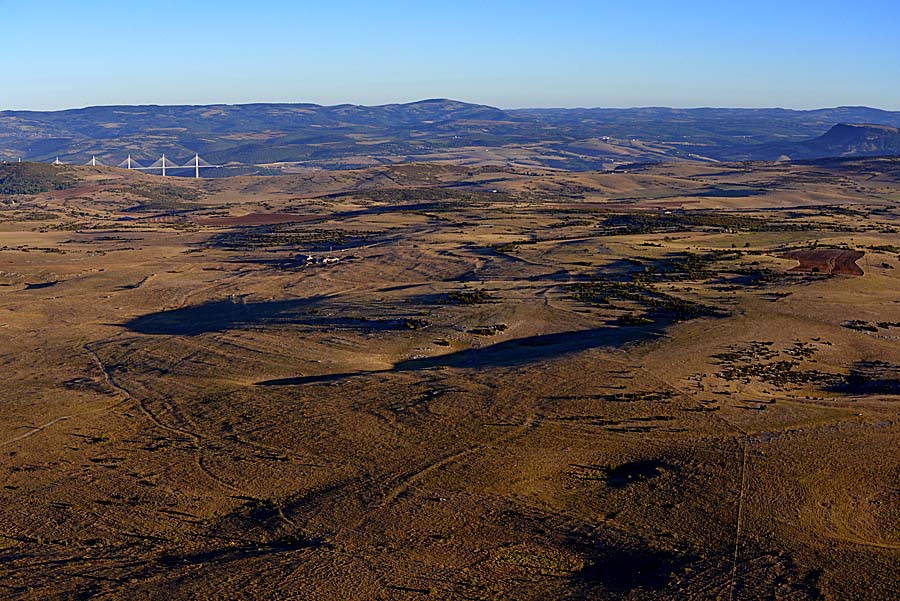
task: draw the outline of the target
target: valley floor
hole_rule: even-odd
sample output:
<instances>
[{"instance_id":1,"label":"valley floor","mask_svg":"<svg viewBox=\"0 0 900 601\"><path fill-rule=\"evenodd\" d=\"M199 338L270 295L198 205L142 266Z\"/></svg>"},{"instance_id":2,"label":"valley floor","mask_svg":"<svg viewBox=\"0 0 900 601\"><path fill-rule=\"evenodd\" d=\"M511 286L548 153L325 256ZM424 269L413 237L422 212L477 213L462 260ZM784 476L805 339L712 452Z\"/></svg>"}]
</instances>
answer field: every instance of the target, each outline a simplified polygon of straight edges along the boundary
<instances>
[{"instance_id":1,"label":"valley floor","mask_svg":"<svg viewBox=\"0 0 900 601\"><path fill-rule=\"evenodd\" d=\"M289 177L186 181L94 168L74 169L75 188L9 199L0 218L0 598L295 599L886 599L900 586L900 170L897 160L830 164L662 165L619 174L502 171L416 165Z\"/></svg>"}]
</instances>

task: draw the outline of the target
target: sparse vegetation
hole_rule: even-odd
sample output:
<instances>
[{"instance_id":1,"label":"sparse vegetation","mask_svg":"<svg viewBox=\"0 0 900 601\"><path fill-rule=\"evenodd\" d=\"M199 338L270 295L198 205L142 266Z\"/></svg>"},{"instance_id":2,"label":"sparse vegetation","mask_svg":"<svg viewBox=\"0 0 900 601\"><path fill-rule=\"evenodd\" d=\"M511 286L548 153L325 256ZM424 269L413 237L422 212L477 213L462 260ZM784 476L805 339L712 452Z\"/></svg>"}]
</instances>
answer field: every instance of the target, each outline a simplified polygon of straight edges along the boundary
<instances>
[{"instance_id":1,"label":"sparse vegetation","mask_svg":"<svg viewBox=\"0 0 900 601\"><path fill-rule=\"evenodd\" d=\"M419 330L424 329L430 326L432 324L428 321L420 318L407 318L402 321L403 325L406 329L413 330Z\"/></svg>"},{"instance_id":2,"label":"sparse vegetation","mask_svg":"<svg viewBox=\"0 0 900 601\"><path fill-rule=\"evenodd\" d=\"M12 198L0 214L0 355L6 395L0 409L4 505L3 588L10 597L54 598L164 596L177 589L197 598L316 594L330 598L703 598L735 592L742 598L891 597L869 589L874 581L894 591L900 579L890 565L898 509L895 406L900 394L900 305L892 250L873 251L862 277L792 272L786 253L896 245L894 200L900 201L900 159L845 165L684 163L630 167L628 174L450 165L384 166L344 171L305 170L278 177L178 182L100 168L66 168L90 181L76 192ZM161 192L157 200L185 204L171 211L147 210L156 200L120 191L156 183L200 191L194 200ZM790 507L786 522L759 521L775 507ZM738 514L743 523L736 573L734 558Z\"/></svg>"},{"instance_id":3,"label":"sparse vegetation","mask_svg":"<svg viewBox=\"0 0 900 601\"><path fill-rule=\"evenodd\" d=\"M1 163L0 168L0 195L29 195L42 193L54 190L63 190L76 186L76 178L64 168L40 163Z\"/></svg>"},{"instance_id":4,"label":"sparse vegetation","mask_svg":"<svg viewBox=\"0 0 900 601\"><path fill-rule=\"evenodd\" d=\"M614 301L628 301L651 310L652 314L658 318L670 318L679 321L700 317L721 316L724 312L716 308L680 298L660 291L650 284L640 281L615 281L599 278L589 282L582 282L569 285L568 289L577 301L608 306Z\"/></svg>"},{"instance_id":5,"label":"sparse vegetation","mask_svg":"<svg viewBox=\"0 0 900 601\"><path fill-rule=\"evenodd\" d=\"M494 336L507 330L508 326L505 324L492 324L494 325L480 326L470 329L469 333L480 336Z\"/></svg>"},{"instance_id":6,"label":"sparse vegetation","mask_svg":"<svg viewBox=\"0 0 900 601\"><path fill-rule=\"evenodd\" d=\"M462 290L452 291L447 294L447 301L458 304L469 305L491 303L497 302L498 299L484 289L464 289Z\"/></svg>"}]
</instances>

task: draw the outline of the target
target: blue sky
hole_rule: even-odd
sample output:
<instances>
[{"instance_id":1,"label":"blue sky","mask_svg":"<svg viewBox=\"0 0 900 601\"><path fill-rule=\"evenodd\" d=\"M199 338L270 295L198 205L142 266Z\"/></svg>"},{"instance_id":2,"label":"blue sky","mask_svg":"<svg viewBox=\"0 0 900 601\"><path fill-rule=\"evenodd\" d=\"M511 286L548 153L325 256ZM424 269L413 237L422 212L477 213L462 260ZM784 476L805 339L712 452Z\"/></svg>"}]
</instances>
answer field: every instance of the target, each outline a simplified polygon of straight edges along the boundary
<instances>
[{"instance_id":1,"label":"blue sky","mask_svg":"<svg viewBox=\"0 0 900 601\"><path fill-rule=\"evenodd\" d=\"M180 2L45 1L0 0L0 109L53 109L102 104L190 104L254 102L296 102L377 104L446 97L510 108L532 106L721 106L813 108L840 105L864 105L900 110L900 4L896 0L796 1L555 0L405 1L396 0L234 1L191 0Z\"/></svg>"}]
</instances>

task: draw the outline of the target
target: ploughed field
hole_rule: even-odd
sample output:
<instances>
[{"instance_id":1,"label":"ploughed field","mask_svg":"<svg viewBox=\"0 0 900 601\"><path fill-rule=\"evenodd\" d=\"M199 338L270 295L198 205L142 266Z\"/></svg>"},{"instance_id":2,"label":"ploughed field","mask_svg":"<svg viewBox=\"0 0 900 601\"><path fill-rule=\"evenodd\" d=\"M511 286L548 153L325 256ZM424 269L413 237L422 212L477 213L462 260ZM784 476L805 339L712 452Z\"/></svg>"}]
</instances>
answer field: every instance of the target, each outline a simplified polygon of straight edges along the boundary
<instances>
[{"instance_id":1,"label":"ploughed field","mask_svg":"<svg viewBox=\"0 0 900 601\"><path fill-rule=\"evenodd\" d=\"M297 599L631 599L890 599L900 579L900 160L876 159L804 164L658 165L609 174L413 165L263 178L184 181L88 167L28 174L24 193L0 199L0 598Z\"/></svg>"}]
</instances>

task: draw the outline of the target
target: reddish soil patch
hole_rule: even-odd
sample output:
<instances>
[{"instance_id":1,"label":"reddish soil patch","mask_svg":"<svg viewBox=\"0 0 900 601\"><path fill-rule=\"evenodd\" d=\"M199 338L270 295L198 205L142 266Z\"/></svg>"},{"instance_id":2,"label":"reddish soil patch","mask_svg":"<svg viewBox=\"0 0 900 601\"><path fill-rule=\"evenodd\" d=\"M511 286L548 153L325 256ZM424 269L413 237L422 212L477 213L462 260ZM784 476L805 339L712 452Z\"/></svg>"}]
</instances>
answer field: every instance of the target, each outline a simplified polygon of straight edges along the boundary
<instances>
[{"instance_id":1,"label":"reddish soil patch","mask_svg":"<svg viewBox=\"0 0 900 601\"><path fill-rule=\"evenodd\" d=\"M815 250L799 250L786 253L783 257L799 261L800 265L791 269L790 271L862 276L865 272L855 263L866 254L861 251L837 249L817 249Z\"/></svg>"},{"instance_id":2,"label":"reddish soil patch","mask_svg":"<svg viewBox=\"0 0 900 601\"><path fill-rule=\"evenodd\" d=\"M216 217L198 218L192 220L199 225L220 226L243 226L266 225L306 222L321 219L322 217L318 215L303 215L283 213L252 213L241 216Z\"/></svg>"},{"instance_id":3,"label":"reddish soil patch","mask_svg":"<svg viewBox=\"0 0 900 601\"><path fill-rule=\"evenodd\" d=\"M62 200L66 198L77 197L89 197L96 194L101 190L101 186L98 184L91 184L72 188L68 188L60 190L53 190L48 192L47 195L55 200Z\"/></svg>"}]
</instances>

